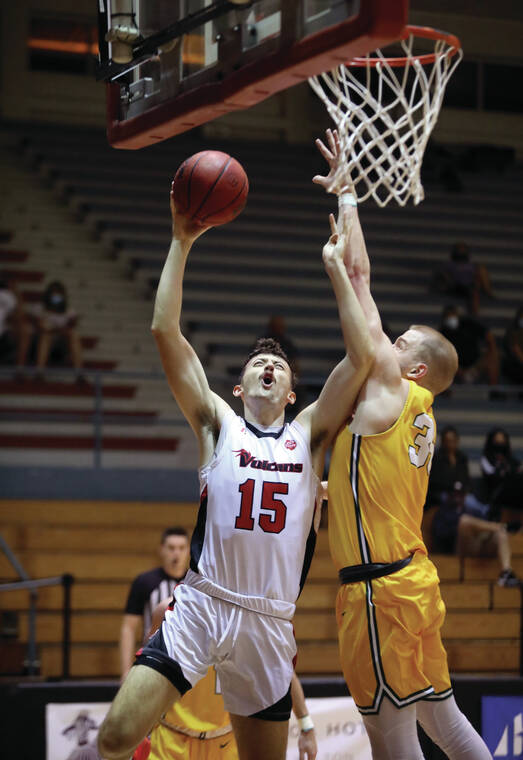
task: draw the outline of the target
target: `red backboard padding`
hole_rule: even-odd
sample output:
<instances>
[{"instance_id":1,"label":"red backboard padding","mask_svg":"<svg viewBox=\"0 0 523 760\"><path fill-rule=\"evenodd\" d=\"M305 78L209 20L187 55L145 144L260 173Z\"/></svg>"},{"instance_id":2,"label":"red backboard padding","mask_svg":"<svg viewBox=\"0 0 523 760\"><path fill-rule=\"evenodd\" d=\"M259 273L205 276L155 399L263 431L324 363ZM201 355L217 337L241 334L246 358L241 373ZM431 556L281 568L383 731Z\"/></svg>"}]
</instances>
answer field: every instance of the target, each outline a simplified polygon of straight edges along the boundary
<instances>
[{"instance_id":1,"label":"red backboard padding","mask_svg":"<svg viewBox=\"0 0 523 760\"><path fill-rule=\"evenodd\" d=\"M400 37L408 17L408 0L362 0L359 15L308 37L287 47L282 47L279 40L275 38L272 52L232 73L220 82L207 82L194 89L179 94L176 98L152 108L142 115L123 121L119 120L120 87L116 84L107 84L107 130L109 143L116 148L139 149L181 133L230 112L247 108L318 73L335 68L338 64L392 42Z\"/></svg>"}]
</instances>

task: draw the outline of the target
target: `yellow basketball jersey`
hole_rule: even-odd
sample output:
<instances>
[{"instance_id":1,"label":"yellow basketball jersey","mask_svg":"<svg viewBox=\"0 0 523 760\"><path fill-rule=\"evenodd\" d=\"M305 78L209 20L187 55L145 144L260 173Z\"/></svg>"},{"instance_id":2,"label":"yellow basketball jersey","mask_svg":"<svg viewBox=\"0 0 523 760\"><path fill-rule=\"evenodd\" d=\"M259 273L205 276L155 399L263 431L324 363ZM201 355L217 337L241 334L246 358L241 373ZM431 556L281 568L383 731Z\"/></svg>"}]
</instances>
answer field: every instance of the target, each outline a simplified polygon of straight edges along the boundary
<instances>
[{"instance_id":1,"label":"yellow basketball jersey","mask_svg":"<svg viewBox=\"0 0 523 760\"><path fill-rule=\"evenodd\" d=\"M224 708L223 699L217 685L217 676L215 670L211 667L205 676L165 713L165 720L174 726L200 732L212 731L224 727L230 723L229 714Z\"/></svg>"},{"instance_id":2,"label":"yellow basketball jersey","mask_svg":"<svg viewBox=\"0 0 523 760\"><path fill-rule=\"evenodd\" d=\"M331 555L337 570L347 566L372 562L387 563L401 559L416 551L427 553L421 534L421 521L434 449L436 427L432 409L433 396L431 392L409 380L409 391L403 410L394 425L383 433L372 435L353 434L347 425L339 434L334 445L329 472L329 539Z\"/></svg>"}]
</instances>

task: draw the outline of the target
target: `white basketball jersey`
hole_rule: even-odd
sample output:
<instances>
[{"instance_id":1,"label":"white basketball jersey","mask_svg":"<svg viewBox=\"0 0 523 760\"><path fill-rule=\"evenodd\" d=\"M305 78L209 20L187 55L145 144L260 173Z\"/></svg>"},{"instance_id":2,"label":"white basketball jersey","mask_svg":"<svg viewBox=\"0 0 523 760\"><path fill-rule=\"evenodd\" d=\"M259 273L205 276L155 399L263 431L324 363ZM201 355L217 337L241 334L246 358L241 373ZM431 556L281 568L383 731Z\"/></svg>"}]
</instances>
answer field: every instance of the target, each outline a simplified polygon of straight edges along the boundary
<instances>
[{"instance_id":1,"label":"white basketball jersey","mask_svg":"<svg viewBox=\"0 0 523 760\"><path fill-rule=\"evenodd\" d=\"M235 593L295 603L305 579L314 550L315 540L313 520L318 479L312 468L309 439L305 431L297 422L286 424L280 429L259 430L231 411L224 419L216 448L211 462L200 470L201 499L198 520L191 542L191 570Z\"/></svg>"}]
</instances>

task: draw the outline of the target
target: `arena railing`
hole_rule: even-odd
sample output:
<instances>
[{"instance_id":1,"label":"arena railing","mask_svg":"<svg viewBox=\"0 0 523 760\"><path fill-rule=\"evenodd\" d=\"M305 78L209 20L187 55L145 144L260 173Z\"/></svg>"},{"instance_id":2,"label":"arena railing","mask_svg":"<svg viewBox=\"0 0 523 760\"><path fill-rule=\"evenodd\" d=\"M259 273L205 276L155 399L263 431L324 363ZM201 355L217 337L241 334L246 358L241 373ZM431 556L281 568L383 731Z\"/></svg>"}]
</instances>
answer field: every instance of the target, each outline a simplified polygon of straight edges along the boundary
<instances>
[{"instance_id":1,"label":"arena railing","mask_svg":"<svg viewBox=\"0 0 523 760\"><path fill-rule=\"evenodd\" d=\"M71 627L71 588L74 581L74 576L70 574L64 574L59 576L40 579L31 579L2 535L0 533L0 548L4 553L12 566L22 580L0 584L0 592L4 592L16 590L25 590L29 591L30 600L28 612L28 635L27 654L24 663L24 674L28 676L38 676L40 668L37 651L36 630L38 588L61 585L63 589L62 614L63 625L62 630L62 678L67 679L70 675Z\"/></svg>"},{"instance_id":2,"label":"arena railing","mask_svg":"<svg viewBox=\"0 0 523 760\"><path fill-rule=\"evenodd\" d=\"M104 398L104 383L108 380L127 381L137 383L144 381L155 381L165 386L166 382L165 376L162 371L116 370L107 371L86 369L81 372L92 387L92 403L90 419L93 432L93 469L102 471L103 437L103 429L110 416L103 408L111 401ZM458 390L465 387L469 399L475 397L488 403L488 399L493 400L523 400L523 386L501 384L494 387L483 385L457 386ZM236 381L236 375L211 370L206 372L210 387L225 398L230 398L232 387ZM306 405L316 398L325 380L325 375L318 373L317 375L309 374L300 377L300 387L306 394ZM46 369L46 382L58 381L73 382L78 373L70 368L53 368ZM148 424L155 427L166 427L186 424L182 418L163 415ZM13 367L0 367L0 382L13 377L14 371ZM28 379L34 377L38 371L32 367L23 370ZM145 402L150 409L155 402L151 395L151 403ZM127 418L128 423L132 418L132 411ZM458 396L455 403L459 404ZM4 420L9 418L4 415ZM146 422L143 429L147 428Z\"/></svg>"}]
</instances>

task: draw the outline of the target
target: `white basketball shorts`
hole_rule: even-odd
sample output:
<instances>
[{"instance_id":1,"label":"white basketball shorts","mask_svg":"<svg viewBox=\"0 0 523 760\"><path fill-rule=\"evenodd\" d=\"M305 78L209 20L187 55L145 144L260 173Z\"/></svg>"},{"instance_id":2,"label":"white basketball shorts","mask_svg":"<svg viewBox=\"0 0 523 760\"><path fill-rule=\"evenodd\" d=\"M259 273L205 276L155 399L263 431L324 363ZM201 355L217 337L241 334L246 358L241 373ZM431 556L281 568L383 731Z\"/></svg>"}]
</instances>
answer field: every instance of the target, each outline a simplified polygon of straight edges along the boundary
<instances>
[{"instance_id":1,"label":"white basketball shorts","mask_svg":"<svg viewBox=\"0 0 523 760\"><path fill-rule=\"evenodd\" d=\"M161 628L140 651L137 660L160 671L183 693L205 676L209 667L214 665L218 674L226 709L233 714L250 716L274 705L286 695L289 690L296 654L296 645L291 621L254 611L204 593L181 582L175 589L173 610L167 609ZM144 659L145 654L150 660Z\"/></svg>"}]
</instances>

